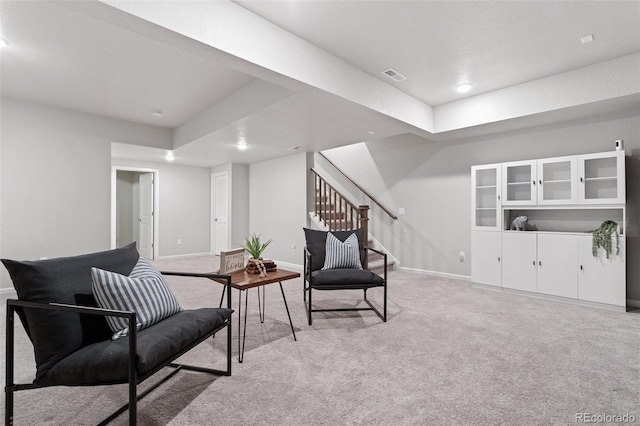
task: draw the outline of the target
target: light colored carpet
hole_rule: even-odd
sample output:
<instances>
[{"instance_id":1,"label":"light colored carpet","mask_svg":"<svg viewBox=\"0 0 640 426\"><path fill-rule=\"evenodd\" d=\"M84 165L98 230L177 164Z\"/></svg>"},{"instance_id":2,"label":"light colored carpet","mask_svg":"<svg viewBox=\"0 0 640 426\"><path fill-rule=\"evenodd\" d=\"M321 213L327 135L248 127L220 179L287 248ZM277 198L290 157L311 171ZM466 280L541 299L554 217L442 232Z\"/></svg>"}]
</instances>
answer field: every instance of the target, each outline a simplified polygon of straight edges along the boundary
<instances>
[{"instance_id":1,"label":"light colored carpet","mask_svg":"<svg viewBox=\"0 0 640 426\"><path fill-rule=\"evenodd\" d=\"M640 423L640 313L624 313L472 288L468 282L392 271L389 277L389 320L385 324L372 312L314 314L314 326L307 325L302 297L302 279L283 282L298 340L294 343L278 285L266 286L267 307L264 325L259 322L256 290L249 291L249 318L245 359L240 365L234 357L232 377L220 377L188 372L180 373L139 402L139 424L148 425L500 425L575 424L577 412L604 415L633 415ZM96 424L126 401L126 385L94 388L52 388L16 393L16 425L49 424ZM184 307L218 306L222 286L208 281L169 277L168 281ZM206 342L185 356L192 363L223 367L224 335ZM154 263L163 270L211 271L217 267L217 257L204 256L192 258L159 260ZM32 347L18 324L16 380L29 382L34 375ZM313 294L318 304L347 306L355 303L361 292L326 292ZM233 352L237 356L237 319L234 315ZM126 425L126 415L118 418L113 424ZM238 291L233 291L233 306L237 309ZM381 293L371 293L373 300L380 300Z\"/></svg>"}]
</instances>

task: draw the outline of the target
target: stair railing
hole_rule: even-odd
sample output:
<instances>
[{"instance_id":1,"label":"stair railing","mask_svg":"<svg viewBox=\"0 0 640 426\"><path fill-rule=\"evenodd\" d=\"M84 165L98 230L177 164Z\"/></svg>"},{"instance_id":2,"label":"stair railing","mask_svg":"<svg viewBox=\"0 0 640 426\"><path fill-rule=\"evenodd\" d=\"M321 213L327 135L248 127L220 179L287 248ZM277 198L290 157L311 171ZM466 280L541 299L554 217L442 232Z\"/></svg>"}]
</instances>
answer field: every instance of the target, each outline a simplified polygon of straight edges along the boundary
<instances>
[{"instance_id":1,"label":"stair railing","mask_svg":"<svg viewBox=\"0 0 640 426\"><path fill-rule=\"evenodd\" d=\"M366 205L357 206L350 201L324 179L312 168L311 170L314 176L315 200L315 215L328 227L330 231L343 230L348 230L362 228L364 229L364 235L368 237L368 211L370 207ZM369 238L365 238L365 244L368 239Z\"/></svg>"},{"instance_id":2,"label":"stair railing","mask_svg":"<svg viewBox=\"0 0 640 426\"><path fill-rule=\"evenodd\" d=\"M399 218L395 215L372 195L352 179L335 164L321 152L316 153L337 171L367 197L383 211L393 220L397 220Z\"/></svg>"}]
</instances>

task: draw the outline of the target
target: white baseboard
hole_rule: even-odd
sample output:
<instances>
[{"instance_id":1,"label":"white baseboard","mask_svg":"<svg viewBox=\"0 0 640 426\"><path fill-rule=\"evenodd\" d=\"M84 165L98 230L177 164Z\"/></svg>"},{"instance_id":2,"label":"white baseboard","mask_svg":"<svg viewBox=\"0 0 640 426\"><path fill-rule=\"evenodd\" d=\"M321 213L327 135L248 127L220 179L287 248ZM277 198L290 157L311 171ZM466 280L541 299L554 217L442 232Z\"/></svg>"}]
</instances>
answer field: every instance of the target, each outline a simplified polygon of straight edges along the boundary
<instances>
[{"instance_id":1,"label":"white baseboard","mask_svg":"<svg viewBox=\"0 0 640 426\"><path fill-rule=\"evenodd\" d=\"M400 272L401 271L415 273L424 275L428 275L454 279L465 281L472 281L470 276L455 274L441 272L425 270L413 268L403 267L399 267Z\"/></svg>"},{"instance_id":2,"label":"white baseboard","mask_svg":"<svg viewBox=\"0 0 640 426\"><path fill-rule=\"evenodd\" d=\"M0 295L4 296L13 297L17 297L17 294L14 288L4 288L0 289Z\"/></svg>"},{"instance_id":3,"label":"white baseboard","mask_svg":"<svg viewBox=\"0 0 640 426\"><path fill-rule=\"evenodd\" d=\"M165 259L174 259L190 257L201 256L211 256L216 255L216 254L209 252L205 252L201 253L194 253L177 255L159 256L157 258L158 260Z\"/></svg>"},{"instance_id":4,"label":"white baseboard","mask_svg":"<svg viewBox=\"0 0 640 426\"><path fill-rule=\"evenodd\" d=\"M504 288L497 286L488 285L476 283L472 283L472 287L484 290L494 291L524 296L534 298L549 300L576 305L600 308L621 312L626 312L626 307L607 304L563 297L553 295L545 294L513 289ZM636 302L640 308L640 301L628 299L626 305L633 307Z\"/></svg>"},{"instance_id":5,"label":"white baseboard","mask_svg":"<svg viewBox=\"0 0 640 426\"><path fill-rule=\"evenodd\" d=\"M288 262L284 262L276 260L275 262L276 262L277 267L281 267L285 269L292 270L296 272L302 272L303 270L303 266L299 264L290 263Z\"/></svg>"}]
</instances>

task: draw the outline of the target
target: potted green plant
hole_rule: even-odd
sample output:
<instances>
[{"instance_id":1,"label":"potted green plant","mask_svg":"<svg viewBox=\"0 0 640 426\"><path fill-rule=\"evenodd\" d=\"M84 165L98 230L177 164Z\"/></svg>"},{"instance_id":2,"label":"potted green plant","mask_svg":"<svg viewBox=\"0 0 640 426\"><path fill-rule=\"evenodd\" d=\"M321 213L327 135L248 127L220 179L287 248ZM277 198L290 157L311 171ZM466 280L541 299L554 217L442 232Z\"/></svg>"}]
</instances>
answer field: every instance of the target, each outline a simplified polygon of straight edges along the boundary
<instances>
[{"instance_id":1,"label":"potted green plant","mask_svg":"<svg viewBox=\"0 0 640 426\"><path fill-rule=\"evenodd\" d=\"M251 273L259 273L261 277L266 276L266 268L262 260L262 254L267 247L272 242L272 238L265 242L262 242L260 234L253 233L248 237L246 238L242 246L250 255L251 257L248 261L247 265L245 269Z\"/></svg>"},{"instance_id":2,"label":"potted green plant","mask_svg":"<svg viewBox=\"0 0 640 426\"><path fill-rule=\"evenodd\" d=\"M592 245L592 256L597 257L598 248L602 247L605 251L607 260L609 258L613 250L612 243L612 235L615 234L616 240L616 255L619 254L619 237L618 224L614 221L608 220L603 222L599 228L594 230L586 231L593 234Z\"/></svg>"},{"instance_id":3,"label":"potted green plant","mask_svg":"<svg viewBox=\"0 0 640 426\"><path fill-rule=\"evenodd\" d=\"M250 255L252 259L260 259L262 256L262 254L267 247L272 241L272 239L267 240L269 241L263 242L261 240L261 235L253 233L248 237L246 238L242 246Z\"/></svg>"}]
</instances>

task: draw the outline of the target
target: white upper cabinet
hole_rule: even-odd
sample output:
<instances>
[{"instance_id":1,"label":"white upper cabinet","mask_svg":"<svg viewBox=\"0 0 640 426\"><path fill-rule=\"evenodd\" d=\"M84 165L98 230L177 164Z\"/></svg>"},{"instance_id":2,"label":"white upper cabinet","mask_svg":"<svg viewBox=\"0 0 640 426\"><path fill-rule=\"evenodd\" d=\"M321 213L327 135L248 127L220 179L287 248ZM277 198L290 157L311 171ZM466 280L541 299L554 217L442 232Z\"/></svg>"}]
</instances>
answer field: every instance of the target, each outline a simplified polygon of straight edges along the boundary
<instances>
[{"instance_id":1,"label":"white upper cabinet","mask_svg":"<svg viewBox=\"0 0 640 426\"><path fill-rule=\"evenodd\" d=\"M578 195L578 201L581 203L592 204L600 204L625 203L625 156L624 151L613 151L604 153L582 155L578 156L578 178L579 182Z\"/></svg>"},{"instance_id":2,"label":"white upper cabinet","mask_svg":"<svg viewBox=\"0 0 640 426\"><path fill-rule=\"evenodd\" d=\"M501 207L500 182L501 165L492 165L476 166L472 167L472 228L482 230L501 230Z\"/></svg>"},{"instance_id":3,"label":"white upper cabinet","mask_svg":"<svg viewBox=\"0 0 640 426\"><path fill-rule=\"evenodd\" d=\"M625 151L612 151L610 152L513 162L502 163L502 206L532 206L590 204L625 204Z\"/></svg>"},{"instance_id":4,"label":"white upper cabinet","mask_svg":"<svg viewBox=\"0 0 640 426\"><path fill-rule=\"evenodd\" d=\"M502 191L503 197L502 204L511 206L536 204L537 199L536 164L536 160L503 163L502 168Z\"/></svg>"},{"instance_id":5,"label":"white upper cabinet","mask_svg":"<svg viewBox=\"0 0 640 426\"><path fill-rule=\"evenodd\" d=\"M543 159L537 160L537 204L544 205L576 204L578 200L577 169L577 156L562 157Z\"/></svg>"}]
</instances>

